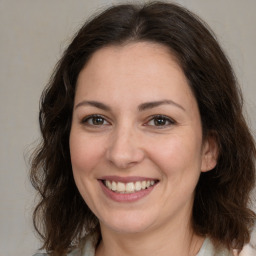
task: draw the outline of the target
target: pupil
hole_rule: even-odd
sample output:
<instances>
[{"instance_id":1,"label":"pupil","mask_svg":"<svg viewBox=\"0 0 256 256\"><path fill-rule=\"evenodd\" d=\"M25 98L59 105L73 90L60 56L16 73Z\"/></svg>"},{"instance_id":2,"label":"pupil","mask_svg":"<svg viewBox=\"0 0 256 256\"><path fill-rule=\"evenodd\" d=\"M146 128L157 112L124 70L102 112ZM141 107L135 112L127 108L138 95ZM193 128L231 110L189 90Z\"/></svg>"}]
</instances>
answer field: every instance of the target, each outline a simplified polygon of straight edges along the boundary
<instances>
[{"instance_id":1,"label":"pupil","mask_svg":"<svg viewBox=\"0 0 256 256\"><path fill-rule=\"evenodd\" d=\"M166 121L165 119L161 118L157 118L157 120L156 118L154 122L156 126L158 126L165 125Z\"/></svg>"},{"instance_id":2,"label":"pupil","mask_svg":"<svg viewBox=\"0 0 256 256\"><path fill-rule=\"evenodd\" d=\"M93 124L95 125L99 125L103 124L104 120L103 122L103 118L99 117L95 117L93 120Z\"/></svg>"}]
</instances>

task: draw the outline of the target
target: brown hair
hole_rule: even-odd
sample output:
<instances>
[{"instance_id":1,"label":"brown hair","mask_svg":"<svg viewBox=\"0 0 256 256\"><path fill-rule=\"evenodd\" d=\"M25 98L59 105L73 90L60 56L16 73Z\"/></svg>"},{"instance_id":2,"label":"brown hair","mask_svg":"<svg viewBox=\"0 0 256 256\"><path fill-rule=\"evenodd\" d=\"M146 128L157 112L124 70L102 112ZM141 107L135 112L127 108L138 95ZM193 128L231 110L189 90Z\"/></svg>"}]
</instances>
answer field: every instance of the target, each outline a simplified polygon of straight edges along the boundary
<instances>
[{"instance_id":1,"label":"brown hair","mask_svg":"<svg viewBox=\"0 0 256 256\"><path fill-rule=\"evenodd\" d=\"M254 141L248 129L242 113L242 97L230 64L217 42L214 35L200 19L186 9L173 4L154 2L143 6L133 5L119 5L110 8L89 21L80 29L58 63L47 87L42 94L39 119L42 136L42 141L32 158L31 178L32 184L41 195L39 203L34 212L34 226L44 240L43 248L55 255L61 255L80 242L85 233L92 232L98 227L98 220L90 210L78 192L73 178L69 148L69 139L75 90L78 74L93 53L104 46L114 44L119 45L129 41L145 41L154 42L167 46L176 57L185 74L197 100L201 116L204 136L215 136L220 150L217 166L209 172L202 173L196 188L193 212L193 225L195 232L201 235L207 235L218 242L229 248L233 246L240 248L248 241L250 229L255 219L255 214L248 208L249 194L255 183L255 157L256 153Z\"/></svg>"}]
</instances>

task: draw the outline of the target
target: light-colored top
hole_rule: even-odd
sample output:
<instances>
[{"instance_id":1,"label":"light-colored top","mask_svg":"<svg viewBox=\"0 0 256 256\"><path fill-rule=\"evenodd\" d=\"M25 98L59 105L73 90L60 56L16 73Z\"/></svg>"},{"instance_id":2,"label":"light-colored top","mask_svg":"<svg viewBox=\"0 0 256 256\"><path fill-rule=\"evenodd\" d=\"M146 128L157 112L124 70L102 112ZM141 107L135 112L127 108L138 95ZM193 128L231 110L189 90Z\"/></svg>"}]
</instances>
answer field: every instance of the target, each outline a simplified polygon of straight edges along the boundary
<instances>
[{"instance_id":1,"label":"light-colored top","mask_svg":"<svg viewBox=\"0 0 256 256\"><path fill-rule=\"evenodd\" d=\"M234 254L229 251L228 250L224 248L220 249L217 251L213 244L209 238L206 238L200 250L196 256L234 256Z\"/></svg>"},{"instance_id":2,"label":"light-colored top","mask_svg":"<svg viewBox=\"0 0 256 256\"><path fill-rule=\"evenodd\" d=\"M234 256L238 255L238 254L230 252L226 249L222 249L217 251L216 250L213 244L209 238L206 238L200 250L196 256ZM96 242L95 237L89 237L86 241L84 246L81 251L81 249L76 249L67 255L68 256L95 256L95 246ZM249 244L244 247L244 248L239 254L239 256L256 256L256 249L249 245ZM33 256L47 256L47 254L45 253L38 253Z\"/></svg>"}]
</instances>

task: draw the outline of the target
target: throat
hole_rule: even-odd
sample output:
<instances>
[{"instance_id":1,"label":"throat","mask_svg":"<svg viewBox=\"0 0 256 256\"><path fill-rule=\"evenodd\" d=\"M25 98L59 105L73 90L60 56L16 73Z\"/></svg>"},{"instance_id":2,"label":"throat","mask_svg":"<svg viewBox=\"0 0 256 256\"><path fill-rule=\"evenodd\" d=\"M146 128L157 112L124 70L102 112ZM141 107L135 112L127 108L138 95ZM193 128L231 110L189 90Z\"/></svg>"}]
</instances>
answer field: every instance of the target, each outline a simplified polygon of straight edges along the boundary
<instances>
[{"instance_id":1,"label":"throat","mask_svg":"<svg viewBox=\"0 0 256 256\"><path fill-rule=\"evenodd\" d=\"M139 234L107 234L103 231L102 239L98 245L96 249L96 256L137 256L145 255L150 256L155 256L157 251L158 256L174 255L185 256L196 256L200 250L204 242L205 238L198 236L194 234L189 237L183 237L176 234L161 237L157 232L151 235Z\"/></svg>"}]
</instances>

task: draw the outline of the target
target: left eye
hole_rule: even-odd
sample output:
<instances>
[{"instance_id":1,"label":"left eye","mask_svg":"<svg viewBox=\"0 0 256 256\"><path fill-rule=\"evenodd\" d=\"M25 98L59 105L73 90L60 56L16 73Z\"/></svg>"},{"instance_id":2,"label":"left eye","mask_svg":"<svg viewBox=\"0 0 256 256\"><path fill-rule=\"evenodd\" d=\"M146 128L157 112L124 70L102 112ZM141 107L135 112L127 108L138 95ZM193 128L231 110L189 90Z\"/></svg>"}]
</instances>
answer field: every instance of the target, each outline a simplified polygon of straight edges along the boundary
<instances>
[{"instance_id":1,"label":"left eye","mask_svg":"<svg viewBox=\"0 0 256 256\"><path fill-rule=\"evenodd\" d=\"M147 122L147 125L152 126L156 126L160 127L167 126L174 124L175 122L171 119L165 116L159 115L157 116L155 116Z\"/></svg>"},{"instance_id":2,"label":"left eye","mask_svg":"<svg viewBox=\"0 0 256 256\"><path fill-rule=\"evenodd\" d=\"M95 115L87 117L81 121L83 122L81 123L93 126L98 126L107 125L110 123L106 121L105 118L99 115Z\"/></svg>"}]
</instances>

